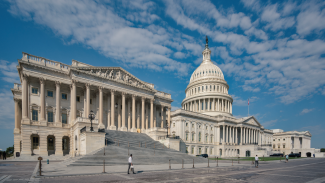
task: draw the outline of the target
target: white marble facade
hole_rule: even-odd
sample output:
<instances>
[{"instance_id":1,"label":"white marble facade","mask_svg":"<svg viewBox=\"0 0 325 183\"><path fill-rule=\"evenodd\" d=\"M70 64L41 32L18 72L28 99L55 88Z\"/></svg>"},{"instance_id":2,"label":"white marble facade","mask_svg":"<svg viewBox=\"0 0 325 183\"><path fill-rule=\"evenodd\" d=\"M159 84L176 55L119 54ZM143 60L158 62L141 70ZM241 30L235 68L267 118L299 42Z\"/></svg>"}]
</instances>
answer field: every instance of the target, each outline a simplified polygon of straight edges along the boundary
<instances>
[{"instance_id":1,"label":"white marble facade","mask_svg":"<svg viewBox=\"0 0 325 183\"><path fill-rule=\"evenodd\" d=\"M273 151L277 151L280 153L286 154L295 153L300 153L302 157L311 157L315 152L315 148L311 148L311 133L307 131L290 131L284 132L283 130L279 129L273 129L273 140L272 145Z\"/></svg>"},{"instance_id":2,"label":"white marble facade","mask_svg":"<svg viewBox=\"0 0 325 183\"><path fill-rule=\"evenodd\" d=\"M271 151L272 138L273 132L264 128L253 116L238 119L232 116L232 107L233 99L228 93L229 87L220 68L211 62L211 52L207 45L202 53L203 57L201 65L195 70L191 76L190 81L185 91L186 97L182 103L182 108L172 112L171 116L172 120L170 129L172 136L179 136L185 144L187 153L192 155L203 154L207 154L211 156L228 157L242 156L269 155Z\"/></svg>"},{"instance_id":3,"label":"white marble facade","mask_svg":"<svg viewBox=\"0 0 325 183\"><path fill-rule=\"evenodd\" d=\"M47 155L55 154L60 156L67 154L74 155L79 153L80 145L80 129L86 126L88 130L90 126L90 121L87 117L92 110L96 117L93 123L95 131L99 129L105 129L126 131L142 133L146 133L155 139L158 136L167 133L166 127L170 119L170 112L172 99L170 94L158 91L154 89L154 85L140 80L120 67L96 67L73 60L71 65L67 65L62 63L31 55L27 53L23 53L22 59L19 59L17 68L22 85L16 83L12 89L15 103L15 121L14 138L15 152L20 152L21 155L30 155L34 154Z\"/></svg>"}]
</instances>

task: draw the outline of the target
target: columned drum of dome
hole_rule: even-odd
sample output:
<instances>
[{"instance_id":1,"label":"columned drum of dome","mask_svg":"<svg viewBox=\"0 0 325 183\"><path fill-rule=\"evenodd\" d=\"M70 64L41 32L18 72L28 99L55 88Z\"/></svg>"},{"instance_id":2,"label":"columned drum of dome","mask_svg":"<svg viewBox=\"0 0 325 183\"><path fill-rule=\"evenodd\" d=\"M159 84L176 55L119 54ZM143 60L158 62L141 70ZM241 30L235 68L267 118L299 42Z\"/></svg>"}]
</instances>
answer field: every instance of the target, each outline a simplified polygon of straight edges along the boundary
<instances>
[{"instance_id":1,"label":"columned drum of dome","mask_svg":"<svg viewBox=\"0 0 325 183\"><path fill-rule=\"evenodd\" d=\"M203 60L199 67L194 71L190 78L190 82L185 91L186 97L182 102L182 109L205 114L212 116L216 116L221 114L228 116L232 116L232 104L233 100L231 96L228 94L229 86L225 80L224 81L224 76L220 68L211 61L211 51L208 47L207 43L203 53L202 51Z\"/></svg>"}]
</instances>

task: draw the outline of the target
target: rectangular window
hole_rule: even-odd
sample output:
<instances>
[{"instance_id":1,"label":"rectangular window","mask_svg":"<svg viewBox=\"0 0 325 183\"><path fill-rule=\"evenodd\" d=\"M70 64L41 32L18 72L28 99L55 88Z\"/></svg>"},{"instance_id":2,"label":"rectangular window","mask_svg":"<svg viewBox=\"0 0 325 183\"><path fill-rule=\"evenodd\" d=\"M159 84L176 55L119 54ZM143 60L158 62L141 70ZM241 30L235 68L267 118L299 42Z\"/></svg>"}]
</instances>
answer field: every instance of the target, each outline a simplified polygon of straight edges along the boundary
<instances>
[{"instance_id":1,"label":"rectangular window","mask_svg":"<svg viewBox=\"0 0 325 183\"><path fill-rule=\"evenodd\" d=\"M192 134L192 141L194 141L194 134Z\"/></svg>"},{"instance_id":2,"label":"rectangular window","mask_svg":"<svg viewBox=\"0 0 325 183\"><path fill-rule=\"evenodd\" d=\"M92 99L90 99L90 104L92 104Z\"/></svg>"},{"instance_id":3,"label":"rectangular window","mask_svg":"<svg viewBox=\"0 0 325 183\"><path fill-rule=\"evenodd\" d=\"M186 123L186 128L188 125L188 123Z\"/></svg>"},{"instance_id":4,"label":"rectangular window","mask_svg":"<svg viewBox=\"0 0 325 183\"><path fill-rule=\"evenodd\" d=\"M272 140L275 141L275 139Z\"/></svg>"},{"instance_id":5,"label":"rectangular window","mask_svg":"<svg viewBox=\"0 0 325 183\"><path fill-rule=\"evenodd\" d=\"M285 148L285 145L283 145L283 148Z\"/></svg>"},{"instance_id":6,"label":"rectangular window","mask_svg":"<svg viewBox=\"0 0 325 183\"><path fill-rule=\"evenodd\" d=\"M67 124L67 114L62 114L62 122L63 124Z\"/></svg>"},{"instance_id":7,"label":"rectangular window","mask_svg":"<svg viewBox=\"0 0 325 183\"><path fill-rule=\"evenodd\" d=\"M188 147L186 147L186 152L188 155Z\"/></svg>"},{"instance_id":8,"label":"rectangular window","mask_svg":"<svg viewBox=\"0 0 325 183\"><path fill-rule=\"evenodd\" d=\"M206 147L205 149L205 153L208 153L208 149Z\"/></svg>"},{"instance_id":9,"label":"rectangular window","mask_svg":"<svg viewBox=\"0 0 325 183\"><path fill-rule=\"evenodd\" d=\"M194 148L192 146L191 150L191 154L194 154Z\"/></svg>"},{"instance_id":10,"label":"rectangular window","mask_svg":"<svg viewBox=\"0 0 325 183\"><path fill-rule=\"evenodd\" d=\"M53 91L47 91L47 96L49 97L53 97Z\"/></svg>"},{"instance_id":11,"label":"rectangular window","mask_svg":"<svg viewBox=\"0 0 325 183\"><path fill-rule=\"evenodd\" d=\"M192 124L192 128L194 128L194 124Z\"/></svg>"},{"instance_id":12,"label":"rectangular window","mask_svg":"<svg viewBox=\"0 0 325 183\"><path fill-rule=\"evenodd\" d=\"M68 142L66 138L63 138L62 141L62 150L68 150Z\"/></svg>"},{"instance_id":13,"label":"rectangular window","mask_svg":"<svg viewBox=\"0 0 325 183\"><path fill-rule=\"evenodd\" d=\"M212 147L210 150L210 154L212 154Z\"/></svg>"},{"instance_id":14,"label":"rectangular window","mask_svg":"<svg viewBox=\"0 0 325 183\"><path fill-rule=\"evenodd\" d=\"M175 123L173 123L173 127L175 127Z\"/></svg>"},{"instance_id":15,"label":"rectangular window","mask_svg":"<svg viewBox=\"0 0 325 183\"><path fill-rule=\"evenodd\" d=\"M48 140L48 150L54 150L54 139L51 137L49 137Z\"/></svg>"},{"instance_id":16,"label":"rectangular window","mask_svg":"<svg viewBox=\"0 0 325 183\"><path fill-rule=\"evenodd\" d=\"M208 136L206 136L206 142L208 142Z\"/></svg>"},{"instance_id":17,"label":"rectangular window","mask_svg":"<svg viewBox=\"0 0 325 183\"><path fill-rule=\"evenodd\" d=\"M213 137L211 135L211 141L209 142L213 143Z\"/></svg>"},{"instance_id":18,"label":"rectangular window","mask_svg":"<svg viewBox=\"0 0 325 183\"><path fill-rule=\"evenodd\" d=\"M188 133L186 133L186 142L188 139Z\"/></svg>"},{"instance_id":19,"label":"rectangular window","mask_svg":"<svg viewBox=\"0 0 325 183\"><path fill-rule=\"evenodd\" d=\"M280 139L277 140L280 141Z\"/></svg>"},{"instance_id":20,"label":"rectangular window","mask_svg":"<svg viewBox=\"0 0 325 183\"><path fill-rule=\"evenodd\" d=\"M275 145L273 145L273 148L275 148Z\"/></svg>"},{"instance_id":21,"label":"rectangular window","mask_svg":"<svg viewBox=\"0 0 325 183\"><path fill-rule=\"evenodd\" d=\"M38 88L32 88L32 93L34 94L38 94Z\"/></svg>"},{"instance_id":22,"label":"rectangular window","mask_svg":"<svg viewBox=\"0 0 325 183\"><path fill-rule=\"evenodd\" d=\"M32 110L32 120L34 121L38 121L38 110Z\"/></svg>"},{"instance_id":23,"label":"rectangular window","mask_svg":"<svg viewBox=\"0 0 325 183\"><path fill-rule=\"evenodd\" d=\"M199 148L199 154L201 154L201 148Z\"/></svg>"},{"instance_id":24,"label":"rectangular window","mask_svg":"<svg viewBox=\"0 0 325 183\"><path fill-rule=\"evenodd\" d=\"M63 93L62 94L62 99L67 100L67 94Z\"/></svg>"},{"instance_id":25,"label":"rectangular window","mask_svg":"<svg viewBox=\"0 0 325 183\"><path fill-rule=\"evenodd\" d=\"M80 96L77 96L76 99L77 102L80 102Z\"/></svg>"},{"instance_id":26,"label":"rectangular window","mask_svg":"<svg viewBox=\"0 0 325 183\"><path fill-rule=\"evenodd\" d=\"M199 132L199 142L201 142L201 132Z\"/></svg>"},{"instance_id":27,"label":"rectangular window","mask_svg":"<svg viewBox=\"0 0 325 183\"><path fill-rule=\"evenodd\" d=\"M285 139L282 140L285 141Z\"/></svg>"},{"instance_id":28,"label":"rectangular window","mask_svg":"<svg viewBox=\"0 0 325 183\"><path fill-rule=\"evenodd\" d=\"M48 122L53 122L53 112L48 112Z\"/></svg>"}]
</instances>

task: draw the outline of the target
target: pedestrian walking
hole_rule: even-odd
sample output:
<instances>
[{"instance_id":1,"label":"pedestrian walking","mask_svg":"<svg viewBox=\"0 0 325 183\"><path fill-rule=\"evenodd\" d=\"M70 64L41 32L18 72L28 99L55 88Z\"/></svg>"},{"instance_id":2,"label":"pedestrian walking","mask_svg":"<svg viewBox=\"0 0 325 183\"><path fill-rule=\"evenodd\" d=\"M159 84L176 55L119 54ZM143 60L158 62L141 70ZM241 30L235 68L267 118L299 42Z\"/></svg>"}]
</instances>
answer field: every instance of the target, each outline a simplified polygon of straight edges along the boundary
<instances>
[{"instance_id":1,"label":"pedestrian walking","mask_svg":"<svg viewBox=\"0 0 325 183\"><path fill-rule=\"evenodd\" d=\"M6 152L4 150L2 157L3 155L3 160L6 160Z\"/></svg>"},{"instance_id":2,"label":"pedestrian walking","mask_svg":"<svg viewBox=\"0 0 325 183\"><path fill-rule=\"evenodd\" d=\"M130 168L132 168L131 172L132 170L134 175L135 174L134 171L132 160L133 160L132 155L131 153L130 156L128 160L128 166L129 164L128 169L128 175L129 173Z\"/></svg>"},{"instance_id":3,"label":"pedestrian walking","mask_svg":"<svg viewBox=\"0 0 325 183\"><path fill-rule=\"evenodd\" d=\"M255 158L255 167L258 168L258 163L259 159L257 154Z\"/></svg>"},{"instance_id":4,"label":"pedestrian walking","mask_svg":"<svg viewBox=\"0 0 325 183\"><path fill-rule=\"evenodd\" d=\"M289 158L288 154L284 157L286 157L286 163L287 163Z\"/></svg>"},{"instance_id":5,"label":"pedestrian walking","mask_svg":"<svg viewBox=\"0 0 325 183\"><path fill-rule=\"evenodd\" d=\"M315 158L315 154L313 154L314 159Z\"/></svg>"}]
</instances>

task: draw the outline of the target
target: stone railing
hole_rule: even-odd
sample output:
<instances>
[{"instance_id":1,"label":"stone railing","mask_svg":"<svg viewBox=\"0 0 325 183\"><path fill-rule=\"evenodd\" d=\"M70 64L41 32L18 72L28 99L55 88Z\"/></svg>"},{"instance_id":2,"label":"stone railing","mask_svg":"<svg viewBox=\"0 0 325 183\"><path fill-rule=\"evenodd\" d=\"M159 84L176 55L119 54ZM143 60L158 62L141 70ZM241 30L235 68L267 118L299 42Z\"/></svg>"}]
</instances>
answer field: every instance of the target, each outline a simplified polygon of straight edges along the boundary
<instances>
[{"instance_id":1,"label":"stone railing","mask_svg":"<svg viewBox=\"0 0 325 183\"><path fill-rule=\"evenodd\" d=\"M46 59L46 58L36 56L26 53L23 52L23 55L22 60L32 63L38 64L44 66L53 68L64 71L69 71L70 67L69 65L63 64L59 62Z\"/></svg>"},{"instance_id":2,"label":"stone railing","mask_svg":"<svg viewBox=\"0 0 325 183\"><path fill-rule=\"evenodd\" d=\"M171 94L170 94L163 92L158 91L158 92L155 93L155 95L160 96L167 98L170 98L171 100Z\"/></svg>"},{"instance_id":3,"label":"stone railing","mask_svg":"<svg viewBox=\"0 0 325 183\"><path fill-rule=\"evenodd\" d=\"M76 122L91 123L89 118L80 117L76 117L78 118L74 121L74 125ZM98 124L98 119L95 119L93 120L92 121L93 124Z\"/></svg>"},{"instance_id":4,"label":"stone railing","mask_svg":"<svg viewBox=\"0 0 325 183\"><path fill-rule=\"evenodd\" d=\"M23 89L22 88L21 84L15 83L14 84L14 89L19 90Z\"/></svg>"}]
</instances>

